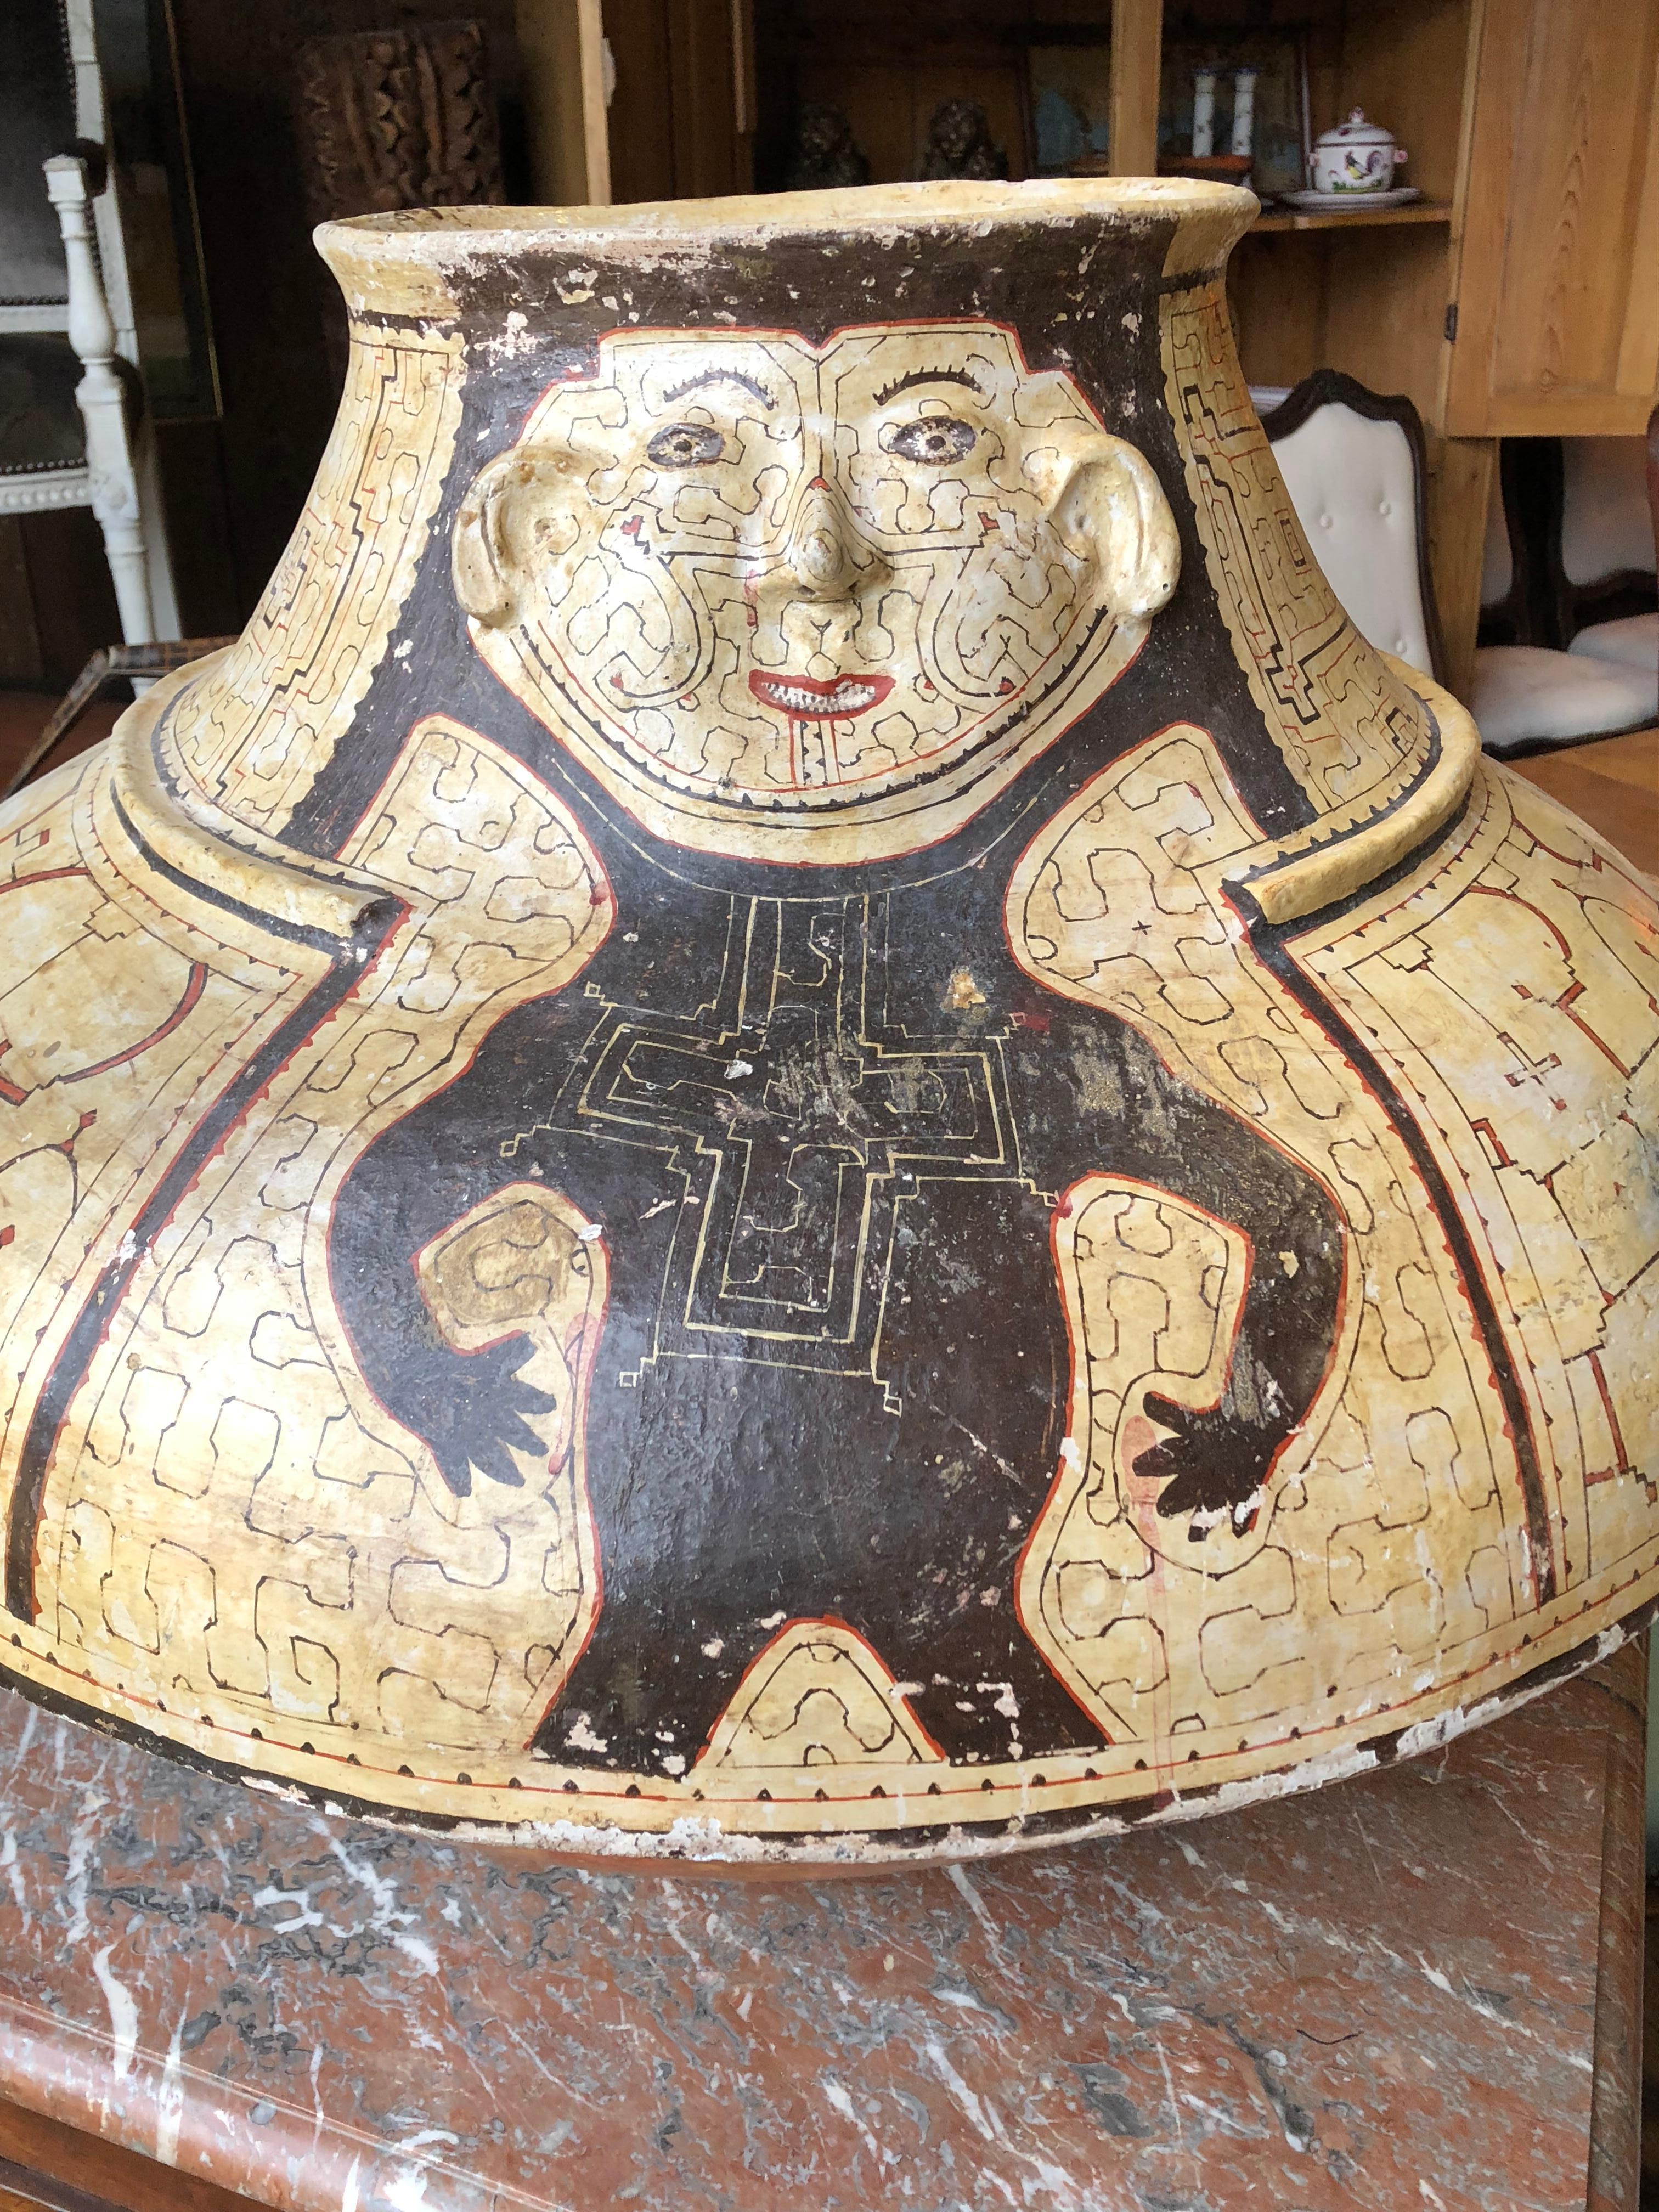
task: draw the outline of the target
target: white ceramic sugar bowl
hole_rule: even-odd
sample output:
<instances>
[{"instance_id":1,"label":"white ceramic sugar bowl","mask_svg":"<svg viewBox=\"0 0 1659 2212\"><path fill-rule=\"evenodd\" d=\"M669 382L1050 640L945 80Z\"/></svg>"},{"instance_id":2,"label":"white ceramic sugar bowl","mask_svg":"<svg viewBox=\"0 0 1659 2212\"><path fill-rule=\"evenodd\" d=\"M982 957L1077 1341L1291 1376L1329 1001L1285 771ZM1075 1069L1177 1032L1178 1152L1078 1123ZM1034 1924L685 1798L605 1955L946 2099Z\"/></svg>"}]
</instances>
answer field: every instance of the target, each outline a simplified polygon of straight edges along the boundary
<instances>
[{"instance_id":1,"label":"white ceramic sugar bowl","mask_svg":"<svg viewBox=\"0 0 1659 2212\"><path fill-rule=\"evenodd\" d=\"M1334 194L1382 191L1395 188L1396 167L1408 159L1406 150L1396 146L1391 131L1367 119L1362 108L1356 106L1344 123L1322 135L1316 142L1310 162L1310 184L1316 191Z\"/></svg>"}]
</instances>

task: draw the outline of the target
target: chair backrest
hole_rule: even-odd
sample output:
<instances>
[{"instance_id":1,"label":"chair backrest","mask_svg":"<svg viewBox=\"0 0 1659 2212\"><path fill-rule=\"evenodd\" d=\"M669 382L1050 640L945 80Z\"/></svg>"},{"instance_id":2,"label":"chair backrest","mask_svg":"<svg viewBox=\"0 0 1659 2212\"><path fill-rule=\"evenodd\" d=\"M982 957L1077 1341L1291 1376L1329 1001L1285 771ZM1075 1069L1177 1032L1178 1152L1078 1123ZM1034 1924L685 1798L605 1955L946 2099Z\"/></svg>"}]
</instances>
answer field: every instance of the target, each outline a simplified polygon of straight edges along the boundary
<instances>
[{"instance_id":1,"label":"chair backrest","mask_svg":"<svg viewBox=\"0 0 1659 2212\"><path fill-rule=\"evenodd\" d=\"M1482 561L1480 603L1483 615L1505 605L1515 588L1516 572L1505 507L1498 477L1494 474L1488 507Z\"/></svg>"},{"instance_id":2,"label":"chair backrest","mask_svg":"<svg viewBox=\"0 0 1659 2212\"><path fill-rule=\"evenodd\" d=\"M87 128L90 109L64 0L7 0L0 8L0 87L3 87L4 128L0 131L0 503L8 513L86 501L86 428L75 397L82 367L68 340L70 287L64 242L41 174L44 160L67 149Z\"/></svg>"},{"instance_id":3,"label":"chair backrest","mask_svg":"<svg viewBox=\"0 0 1659 2212\"><path fill-rule=\"evenodd\" d=\"M103 148L107 111L94 44L94 0L0 0L0 93L5 106L5 128L0 131L0 506L12 514L90 503L85 412L76 397L85 363L69 337L89 271L101 308L113 319L113 350L131 365L137 362L124 245ZM95 199L87 215L94 229L92 252L76 267L42 172L47 160L72 154L82 161Z\"/></svg>"},{"instance_id":4,"label":"chair backrest","mask_svg":"<svg viewBox=\"0 0 1659 2212\"><path fill-rule=\"evenodd\" d=\"M1530 436L1503 440L1500 470L1504 522L1517 564L1516 587L1503 611L1492 607L1483 597L1480 643L1522 643L1565 650L1581 630L1594 624L1653 611L1659 604L1653 533L1645 488L1643 438Z\"/></svg>"},{"instance_id":5,"label":"chair backrest","mask_svg":"<svg viewBox=\"0 0 1659 2212\"><path fill-rule=\"evenodd\" d=\"M0 83L4 86L5 127L0 133L0 305L9 310L58 307L58 317L9 313L3 318L4 327L32 331L63 327L68 296L64 254L57 222L40 187L41 164L47 157L64 151L82 130L74 70L61 0L9 0L0 10Z\"/></svg>"},{"instance_id":6,"label":"chair backrest","mask_svg":"<svg viewBox=\"0 0 1659 2212\"><path fill-rule=\"evenodd\" d=\"M1610 585L1616 578L1654 575L1656 566L1654 534L1647 496L1644 441L1639 437L1575 437L1563 440L1563 487L1561 526L1561 567L1568 584L1576 588Z\"/></svg>"},{"instance_id":7,"label":"chair backrest","mask_svg":"<svg viewBox=\"0 0 1659 2212\"><path fill-rule=\"evenodd\" d=\"M1340 605L1367 641L1437 678L1443 675L1444 656L1428 566L1425 510L1425 456L1420 418L1409 398L1378 395L1340 372L1322 368L1298 385L1262 419L1303 530Z\"/></svg>"}]
</instances>

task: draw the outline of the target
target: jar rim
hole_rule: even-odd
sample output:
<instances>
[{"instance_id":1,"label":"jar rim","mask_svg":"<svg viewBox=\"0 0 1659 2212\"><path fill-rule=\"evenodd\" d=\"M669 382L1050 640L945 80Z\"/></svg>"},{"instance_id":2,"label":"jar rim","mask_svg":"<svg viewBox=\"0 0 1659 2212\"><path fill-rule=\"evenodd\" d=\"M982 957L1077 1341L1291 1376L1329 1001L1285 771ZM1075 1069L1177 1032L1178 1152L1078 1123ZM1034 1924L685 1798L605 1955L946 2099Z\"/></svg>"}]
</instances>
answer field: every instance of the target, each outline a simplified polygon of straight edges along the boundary
<instances>
[{"instance_id":1,"label":"jar rim","mask_svg":"<svg viewBox=\"0 0 1659 2212\"><path fill-rule=\"evenodd\" d=\"M939 231L981 233L1011 225L1113 222L1134 228L1174 221L1177 237L1164 273L1215 267L1249 224L1259 205L1253 193L1209 180L1142 178L1037 178L1021 182L927 181L820 191L593 206L430 208L374 213L323 223L313 237L354 307L392 306L388 295L404 295L412 312L454 312L446 276L534 250L602 253L608 258L643 258L845 234Z\"/></svg>"}]
</instances>

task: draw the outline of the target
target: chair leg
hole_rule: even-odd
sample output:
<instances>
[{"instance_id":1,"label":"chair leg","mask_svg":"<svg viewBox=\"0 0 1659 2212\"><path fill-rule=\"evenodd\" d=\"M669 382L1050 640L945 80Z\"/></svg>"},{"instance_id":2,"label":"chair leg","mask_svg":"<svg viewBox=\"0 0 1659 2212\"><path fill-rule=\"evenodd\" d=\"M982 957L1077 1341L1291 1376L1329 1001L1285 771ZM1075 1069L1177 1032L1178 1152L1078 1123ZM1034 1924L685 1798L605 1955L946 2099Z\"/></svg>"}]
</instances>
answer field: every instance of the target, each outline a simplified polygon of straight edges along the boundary
<instances>
[{"instance_id":1,"label":"chair leg","mask_svg":"<svg viewBox=\"0 0 1659 2212\"><path fill-rule=\"evenodd\" d=\"M101 505L94 499L94 510L102 532L125 639L130 642L147 642L153 637L154 625L150 593L148 555L143 527L137 512Z\"/></svg>"},{"instance_id":2,"label":"chair leg","mask_svg":"<svg viewBox=\"0 0 1659 2212\"><path fill-rule=\"evenodd\" d=\"M125 637L128 642L149 641L155 634L140 500L125 419L125 393L114 361L115 330L93 251L86 162L77 155L57 155L44 163L48 192L57 214L65 252L69 294L68 336L84 372L75 394L84 421L94 511L104 537Z\"/></svg>"},{"instance_id":3,"label":"chair leg","mask_svg":"<svg viewBox=\"0 0 1659 2212\"><path fill-rule=\"evenodd\" d=\"M136 677L153 679L237 641L234 637L223 636L202 639L146 642L100 649L89 659L0 793L0 799L11 798L41 768L102 691L115 681Z\"/></svg>"}]
</instances>

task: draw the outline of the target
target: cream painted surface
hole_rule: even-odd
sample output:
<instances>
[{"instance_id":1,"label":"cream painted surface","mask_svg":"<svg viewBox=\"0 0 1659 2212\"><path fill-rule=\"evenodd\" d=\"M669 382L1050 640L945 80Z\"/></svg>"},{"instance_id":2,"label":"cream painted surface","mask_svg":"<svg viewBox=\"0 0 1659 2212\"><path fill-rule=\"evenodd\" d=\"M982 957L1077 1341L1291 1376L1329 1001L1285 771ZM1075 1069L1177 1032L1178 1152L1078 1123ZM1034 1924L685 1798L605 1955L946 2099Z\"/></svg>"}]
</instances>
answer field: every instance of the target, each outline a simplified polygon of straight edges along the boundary
<instances>
[{"instance_id":1,"label":"cream painted surface","mask_svg":"<svg viewBox=\"0 0 1659 2212\"><path fill-rule=\"evenodd\" d=\"M202 800L256 830L278 834L346 731L385 653L411 585L452 457L459 420L464 348L453 334L355 331L345 392L316 481L288 547L241 640L207 668L185 710L161 731L161 757L174 779Z\"/></svg>"},{"instance_id":2,"label":"cream painted surface","mask_svg":"<svg viewBox=\"0 0 1659 2212\"><path fill-rule=\"evenodd\" d=\"M1316 566L1237 371L1219 286L1204 270L1163 304L1164 386L1212 591L1252 700L1312 819L1286 839L1263 836L1209 732L1188 721L1134 741L1029 837L1005 902L1008 943L1034 986L1110 1012L1183 1079L1322 1182L1340 1218L1346 1292L1323 1384L1255 1498L1191 1540L1153 1510L1134 1465L1158 1433L1146 1399L1212 1400L1232 1347L1245 1271L1285 1265L1180 1200L1103 1168L1055 1198L1054 1259L1073 1341L1068 1433L1016 1589L1025 1628L1112 1739L1097 1751L968 1767L939 1758L882 1658L836 1622L781 1620L693 1765L666 1779L556 1763L526 1750L600 1600L583 1451L586 1401L618 1232L540 1183L514 1182L445 1227L415 1261L434 1331L462 1352L518 1332L547 1404L512 1487L459 1496L366 1382L330 1276L330 1208L375 1136L452 1080L505 1012L580 981L615 920L611 886L574 812L504 745L446 715L420 714L336 862L283 851L279 831L341 742L405 601L449 469L464 362L450 335L363 331L322 486L247 639L223 661L160 684L108 750L58 772L1 816L0 1491L13 1495L44 1435L33 1619L15 1615L4 1666L32 1686L272 1783L598 1850L865 1856L921 1828L945 1850L1011 1848L1036 1814L1109 1828L1148 1807L1168 1817L1354 1771L1385 1738L1426 1747L1659 1601L1659 1411L1650 1373L1659 1298L1659 909L1649 887L1583 827L1472 754L1466 718L1356 635ZM953 767L975 714L1075 659L1069 714L1102 694L1173 584L1163 495L1055 371L1036 374L980 321L929 327L924 352L866 329L819 346L725 337L613 340L595 380L554 389L507 459L471 483L451 550L479 649L646 823L666 778L707 849L721 848L722 788L778 787L836 858L884 851L917 760ZM836 567L869 562L957 626L895 617L891 671L915 738L866 758L860 714L744 715L771 684L858 684L860 596ZM823 672L795 664L790 603L768 585L785 561L833 576L854 615ZM1237 198L1150 186L1022 199L1022 206L1170 210L1223 251ZM611 528L619 483L650 493L679 596ZM258 1050L330 975L338 994L252 1098L235 1091ZM472 234L438 222L351 230L351 253L400 236L424 270ZM160 866L128 805L162 819L152 737L171 782L180 866ZM1507 1418L1471 1302L1484 1296L1521 1386L1520 1429ZM58 1407L43 1394L80 1314L98 1321L84 1379ZM997 191L892 200L956 222L1009 201ZM368 890L390 903L379 950L344 939ZM686 482L674 456L714 440L713 492ZM965 820L977 802L946 775L927 822ZM1456 1195L1455 1253L1427 1202L1431 1175ZM219 1133L182 1188L167 1178L199 1126ZM945 461L921 495L900 439ZM649 699L654 751L612 678ZM1246 928L1281 885L1279 936ZM662 215L617 222L645 250ZM684 225L778 222L694 210Z\"/></svg>"},{"instance_id":3,"label":"cream painted surface","mask_svg":"<svg viewBox=\"0 0 1659 2212\"><path fill-rule=\"evenodd\" d=\"M841 330L820 348L793 337L649 331L602 340L597 374L552 388L514 447L485 465L462 505L453 543L456 590L488 665L633 813L659 836L708 851L815 866L916 849L956 830L1092 704L1133 655L1177 580L1179 545L1163 489L1134 447L1106 433L1069 375L1028 371L1012 336L994 324Z\"/></svg>"}]
</instances>

